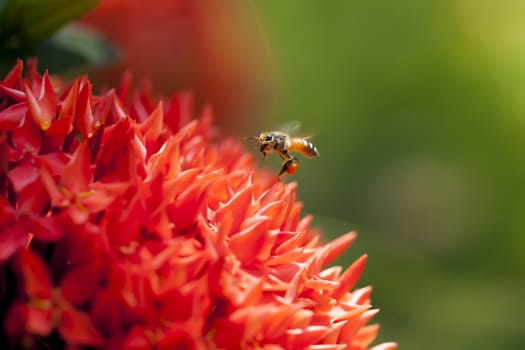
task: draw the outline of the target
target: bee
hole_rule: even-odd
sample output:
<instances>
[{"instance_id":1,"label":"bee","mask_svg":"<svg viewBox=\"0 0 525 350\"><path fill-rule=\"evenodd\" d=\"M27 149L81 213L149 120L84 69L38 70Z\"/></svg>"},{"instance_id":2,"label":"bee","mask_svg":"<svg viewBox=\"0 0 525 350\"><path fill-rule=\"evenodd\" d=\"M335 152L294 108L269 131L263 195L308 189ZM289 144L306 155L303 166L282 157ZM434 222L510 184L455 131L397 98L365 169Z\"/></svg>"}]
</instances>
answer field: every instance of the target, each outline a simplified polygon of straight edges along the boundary
<instances>
[{"instance_id":1,"label":"bee","mask_svg":"<svg viewBox=\"0 0 525 350\"><path fill-rule=\"evenodd\" d=\"M319 157L319 152L315 146L304 137L293 137L284 132L278 131L266 131L257 136L247 138L257 140L257 146L259 150L263 155L263 161L268 153L277 153L283 160L278 176L279 180L284 173L294 174L299 167L299 160L288 152L295 152L308 157Z\"/></svg>"}]
</instances>

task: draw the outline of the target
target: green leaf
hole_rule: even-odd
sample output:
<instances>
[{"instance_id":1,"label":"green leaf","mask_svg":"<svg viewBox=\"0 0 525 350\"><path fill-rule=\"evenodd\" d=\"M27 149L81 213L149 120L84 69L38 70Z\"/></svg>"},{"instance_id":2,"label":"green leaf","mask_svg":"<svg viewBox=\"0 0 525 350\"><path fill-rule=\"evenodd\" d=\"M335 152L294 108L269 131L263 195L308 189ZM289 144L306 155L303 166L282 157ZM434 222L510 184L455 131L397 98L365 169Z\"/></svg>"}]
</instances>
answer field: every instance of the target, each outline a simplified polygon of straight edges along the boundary
<instances>
[{"instance_id":1,"label":"green leaf","mask_svg":"<svg viewBox=\"0 0 525 350\"><path fill-rule=\"evenodd\" d=\"M74 1L68 0L0 0L0 50L21 51L36 44L46 38L66 24L79 17L98 4L98 0L78 0Z\"/></svg>"},{"instance_id":2,"label":"green leaf","mask_svg":"<svg viewBox=\"0 0 525 350\"><path fill-rule=\"evenodd\" d=\"M88 68L99 66L115 61L118 57L118 52L111 45L95 32L84 26L75 25L71 25L58 32L50 38L35 47L34 55L39 58L39 66L44 67L56 73L69 73L73 74L82 72Z\"/></svg>"},{"instance_id":3,"label":"green leaf","mask_svg":"<svg viewBox=\"0 0 525 350\"><path fill-rule=\"evenodd\" d=\"M0 77L3 77L12 67L17 57L24 58L32 56L38 58L38 65L43 69L48 69L56 74L67 75L73 76L84 73L95 67L105 65L118 60L118 51L94 31L85 26L74 24L66 27L42 42L36 45L26 52L18 55L8 55L2 51L0 55Z\"/></svg>"}]
</instances>

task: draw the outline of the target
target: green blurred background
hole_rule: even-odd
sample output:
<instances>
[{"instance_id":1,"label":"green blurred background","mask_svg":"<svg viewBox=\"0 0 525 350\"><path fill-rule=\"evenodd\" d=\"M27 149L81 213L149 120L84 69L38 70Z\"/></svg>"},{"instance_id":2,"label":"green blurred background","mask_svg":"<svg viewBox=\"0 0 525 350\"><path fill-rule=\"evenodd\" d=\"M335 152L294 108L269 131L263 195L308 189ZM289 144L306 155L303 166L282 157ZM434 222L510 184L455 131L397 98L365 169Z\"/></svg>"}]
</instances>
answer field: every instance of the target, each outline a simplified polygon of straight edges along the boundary
<instances>
[{"instance_id":1,"label":"green blurred background","mask_svg":"<svg viewBox=\"0 0 525 350\"><path fill-rule=\"evenodd\" d=\"M341 262L348 263L364 252L369 253L368 266L360 283L374 285L373 304L382 310L375 319L381 323L380 340L398 340L401 349L525 349L525 199L523 183L525 172L525 1L421 0L280 1L267 0L255 3L277 72L278 90L270 109L275 124L289 120L300 120L306 130L314 130L314 141L321 153L320 159L301 161L302 167L295 177L306 212L315 213L315 222L332 237L355 228L359 233L358 240Z\"/></svg>"}]
</instances>

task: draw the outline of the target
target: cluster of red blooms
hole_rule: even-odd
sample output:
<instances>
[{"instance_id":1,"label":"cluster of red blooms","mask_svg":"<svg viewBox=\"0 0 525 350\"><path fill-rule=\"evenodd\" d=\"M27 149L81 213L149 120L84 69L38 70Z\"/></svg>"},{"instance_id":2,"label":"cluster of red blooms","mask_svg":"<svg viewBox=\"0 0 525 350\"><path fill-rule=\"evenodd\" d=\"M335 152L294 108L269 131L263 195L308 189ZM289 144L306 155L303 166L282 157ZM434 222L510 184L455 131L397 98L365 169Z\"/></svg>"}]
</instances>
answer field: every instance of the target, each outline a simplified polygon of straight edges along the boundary
<instances>
[{"instance_id":1,"label":"cluster of red blooms","mask_svg":"<svg viewBox=\"0 0 525 350\"><path fill-rule=\"evenodd\" d=\"M209 110L193 121L190 96L178 94L169 101L155 103L145 88L130 92L130 80L125 78L118 88L94 96L88 79L83 76L65 87L46 73L38 75L34 62L29 63L23 78L23 63L19 60L0 85L0 313L6 348L21 348L193 349L366 349L376 336L378 325L366 325L377 311L370 308L370 287L352 290L365 264L365 255L344 271L339 267L325 267L353 242L353 232L322 245L319 233L310 228L311 216L300 218L301 204L295 200L295 183L286 184L276 181L275 175L256 170L254 158L236 141L215 137ZM385 343L373 349L395 349L395 343Z\"/></svg>"}]
</instances>

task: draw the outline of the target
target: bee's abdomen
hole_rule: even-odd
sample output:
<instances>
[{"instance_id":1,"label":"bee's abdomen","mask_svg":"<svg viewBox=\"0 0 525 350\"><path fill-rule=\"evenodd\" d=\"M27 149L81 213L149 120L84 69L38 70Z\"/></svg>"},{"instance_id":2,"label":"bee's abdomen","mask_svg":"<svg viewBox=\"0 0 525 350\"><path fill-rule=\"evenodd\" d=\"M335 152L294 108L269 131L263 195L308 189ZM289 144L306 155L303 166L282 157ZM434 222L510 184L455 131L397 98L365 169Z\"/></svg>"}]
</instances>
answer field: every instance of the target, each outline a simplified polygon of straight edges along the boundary
<instances>
[{"instance_id":1,"label":"bee's abdomen","mask_svg":"<svg viewBox=\"0 0 525 350\"><path fill-rule=\"evenodd\" d=\"M297 137L291 139L291 144L289 148L289 151L294 151L302 154L309 157L318 157L319 153L316 147L310 142L303 138L297 138Z\"/></svg>"}]
</instances>

